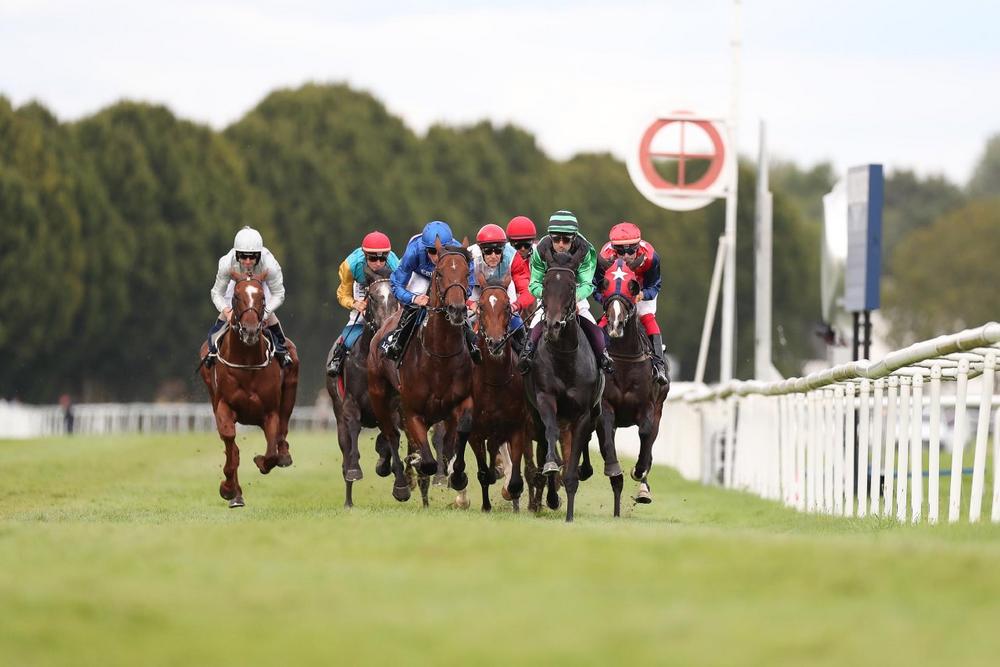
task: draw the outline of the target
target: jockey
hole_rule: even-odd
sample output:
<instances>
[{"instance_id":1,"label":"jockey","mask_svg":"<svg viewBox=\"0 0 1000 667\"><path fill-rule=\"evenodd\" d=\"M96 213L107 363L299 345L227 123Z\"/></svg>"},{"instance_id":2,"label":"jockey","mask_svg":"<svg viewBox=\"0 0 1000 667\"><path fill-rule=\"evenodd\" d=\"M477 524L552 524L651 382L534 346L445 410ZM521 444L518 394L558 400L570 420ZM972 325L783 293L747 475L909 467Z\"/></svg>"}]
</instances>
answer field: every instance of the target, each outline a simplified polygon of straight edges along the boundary
<instances>
[{"instance_id":1,"label":"jockey","mask_svg":"<svg viewBox=\"0 0 1000 667\"><path fill-rule=\"evenodd\" d=\"M364 328L364 312L367 305L366 292L362 285L365 281L365 266L373 272L383 270L387 265L390 270L395 270L399 264L399 259L391 249L391 242L387 235L376 230L366 235L363 239L360 247L351 252L339 267L340 284L337 290L337 298L341 306L350 311L349 321L335 343L330 362L327 367L327 376L334 377L339 375L345 358L356 341L360 338Z\"/></svg>"},{"instance_id":2,"label":"jockey","mask_svg":"<svg viewBox=\"0 0 1000 667\"><path fill-rule=\"evenodd\" d=\"M232 273L243 274L255 273L260 275L264 289L265 307L262 320L274 344L274 354L283 368L292 363L292 359L285 346L285 337L274 311L283 303L285 296L281 266L268 249L264 248L261 233L245 225L236 235L233 249L219 259L216 280L211 292L211 297L220 314L208 334L208 353L202 362L209 368L213 365L218 354L216 342L219 333L230 319L232 312L231 303L235 282L231 277Z\"/></svg>"},{"instance_id":3,"label":"jockey","mask_svg":"<svg viewBox=\"0 0 1000 667\"><path fill-rule=\"evenodd\" d=\"M528 265L514 247L508 243L503 229L496 224L487 224L478 231L477 243L469 248L473 256L473 275L475 283L468 303L469 309L476 312L482 288L488 285L502 285L506 278L510 277L510 283L507 288L512 314L507 331L512 332L513 343L517 351L522 350L525 339L522 319L519 314L523 303L534 304L534 298L528 289L530 274Z\"/></svg>"},{"instance_id":4,"label":"jockey","mask_svg":"<svg viewBox=\"0 0 1000 667\"><path fill-rule=\"evenodd\" d=\"M450 227L443 221L431 221L425 226L421 234L413 236L409 241L398 266L391 275L392 286L397 299L404 307L395 329L385 336L382 342L382 349L386 357L397 362L402 355L407 341L416 325L423 308L427 306L430 299L427 293L438 258L435 241L439 239L442 246L460 248L462 243L454 239ZM467 318L465 325L465 337L474 363L481 363L481 354L476 344L475 335ZM473 275L470 269L466 296L470 295L473 284Z\"/></svg>"},{"instance_id":5,"label":"jockey","mask_svg":"<svg viewBox=\"0 0 1000 667\"><path fill-rule=\"evenodd\" d=\"M554 252L578 254L584 256L576 271L577 284L576 291L576 308L580 323L586 334L602 371L609 374L614 372L613 362L607 352L606 333L596 323L589 309L588 298L594 290L593 280L596 269L596 251L593 246L579 231L578 221L574 214L566 210L560 210L551 215L548 226L548 235L540 241L530 260L531 271L530 292L541 301L543 278L548 268L539 251L550 248ZM524 374L528 373L543 329L541 322L543 315L541 306L535 312L529 337L519 363L519 370Z\"/></svg>"},{"instance_id":6,"label":"jockey","mask_svg":"<svg viewBox=\"0 0 1000 667\"><path fill-rule=\"evenodd\" d=\"M530 261L535 248L536 229L534 224L527 216L516 216L509 221L506 231L506 235L509 240L509 245L513 247L517 253L512 268L517 276L520 272L520 266L523 262L525 272L530 284ZM522 292L518 287L517 304L520 312L526 312L535 305L535 298L527 288Z\"/></svg>"},{"instance_id":7,"label":"jockey","mask_svg":"<svg viewBox=\"0 0 1000 667\"><path fill-rule=\"evenodd\" d=\"M635 261L637 253L643 257L642 262L634 270L642 288L636 299L636 312L640 322L643 326L652 346L652 362L654 379L663 386L669 382L662 353L663 349L661 332L655 317L657 303L656 298L661 288L660 259L652 245L641 239L640 228L629 222L622 222L610 228L609 241L601 248L600 256L609 260L624 259L626 263ZM601 290L595 289L595 300L602 301ZM600 282L603 276L595 276L595 285ZM600 326L606 326L606 317L601 319Z\"/></svg>"}]
</instances>

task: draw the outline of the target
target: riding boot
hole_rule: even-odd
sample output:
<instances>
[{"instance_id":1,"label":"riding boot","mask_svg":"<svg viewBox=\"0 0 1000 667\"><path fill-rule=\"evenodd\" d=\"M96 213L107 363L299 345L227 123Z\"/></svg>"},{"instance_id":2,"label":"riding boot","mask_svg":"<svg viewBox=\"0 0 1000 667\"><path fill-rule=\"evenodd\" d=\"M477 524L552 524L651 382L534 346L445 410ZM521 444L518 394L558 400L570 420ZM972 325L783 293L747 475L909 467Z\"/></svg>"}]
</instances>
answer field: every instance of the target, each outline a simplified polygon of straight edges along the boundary
<instances>
[{"instance_id":1,"label":"riding boot","mask_svg":"<svg viewBox=\"0 0 1000 667\"><path fill-rule=\"evenodd\" d=\"M386 335L381 345L385 357L393 361L398 361L402 355L409 332L420 311L420 307L407 307L403 309L396 327L393 331Z\"/></svg>"},{"instance_id":2,"label":"riding boot","mask_svg":"<svg viewBox=\"0 0 1000 667\"><path fill-rule=\"evenodd\" d=\"M325 372L330 378L335 378L340 375L343 363L346 358L348 350L345 344L343 337L338 337L333 349L330 361Z\"/></svg>"},{"instance_id":3,"label":"riding boot","mask_svg":"<svg viewBox=\"0 0 1000 667\"><path fill-rule=\"evenodd\" d=\"M663 357L663 349L662 338L660 334L650 334L649 338L652 348L652 363L653 375L656 382L661 385L668 385L669 379L666 363Z\"/></svg>"},{"instance_id":4,"label":"riding boot","mask_svg":"<svg viewBox=\"0 0 1000 667\"><path fill-rule=\"evenodd\" d=\"M600 327L586 318L582 317L579 320L593 349L599 366L602 371L607 374L614 374L614 363L607 351L607 334L604 329Z\"/></svg>"},{"instance_id":5,"label":"riding boot","mask_svg":"<svg viewBox=\"0 0 1000 667\"><path fill-rule=\"evenodd\" d=\"M520 356L525 348L527 337L524 327L517 327L511 335L511 344L514 352Z\"/></svg>"},{"instance_id":6,"label":"riding boot","mask_svg":"<svg viewBox=\"0 0 1000 667\"><path fill-rule=\"evenodd\" d=\"M208 334L208 351L202 361L206 368L211 368L214 364L218 354L218 349L214 342L215 335L225 326L226 321L218 318L213 324Z\"/></svg>"},{"instance_id":7,"label":"riding boot","mask_svg":"<svg viewBox=\"0 0 1000 667\"><path fill-rule=\"evenodd\" d=\"M525 375L530 372L535 352L539 341L543 332L543 324L540 322L531 328L518 363L518 369L521 374Z\"/></svg>"},{"instance_id":8,"label":"riding boot","mask_svg":"<svg viewBox=\"0 0 1000 667\"><path fill-rule=\"evenodd\" d=\"M482 354L478 346L476 333L474 331L470 322L467 319L464 325L464 335L473 363L478 365L482 363Z\"/></svg>"},{"instance_id":9,"label":"riding boot","mask_svg":"<svg viewBox=\"0 0 1000 667\"><path fill-rule=\"evenodd\" d=\"M293 363L292 358L285 345L286 341L279 322L266 328L274 345L274 354L282 368L286 368Z\"/></svg>"}]
</instances>

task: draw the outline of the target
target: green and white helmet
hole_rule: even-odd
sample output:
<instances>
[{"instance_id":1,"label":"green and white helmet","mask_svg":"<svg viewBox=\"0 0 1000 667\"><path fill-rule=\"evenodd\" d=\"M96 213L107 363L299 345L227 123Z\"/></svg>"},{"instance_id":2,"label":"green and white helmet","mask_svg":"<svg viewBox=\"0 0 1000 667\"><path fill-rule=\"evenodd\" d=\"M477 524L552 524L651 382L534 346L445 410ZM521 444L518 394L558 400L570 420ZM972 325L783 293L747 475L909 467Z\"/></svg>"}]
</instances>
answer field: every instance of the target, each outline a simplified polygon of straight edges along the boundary
<instances>
[{"instance_id":1,"label":"green and white helmet","mask_svg":"<svg viewBox=\"0 0 1000 667\"><path fill-rule=\"evenodd\" d=\"M236 235L234 242L234 250L238 253L260 253L263 248L263 242L261 234L256 230L248 226L244 226Z\"/></svg>"}]
</instances>

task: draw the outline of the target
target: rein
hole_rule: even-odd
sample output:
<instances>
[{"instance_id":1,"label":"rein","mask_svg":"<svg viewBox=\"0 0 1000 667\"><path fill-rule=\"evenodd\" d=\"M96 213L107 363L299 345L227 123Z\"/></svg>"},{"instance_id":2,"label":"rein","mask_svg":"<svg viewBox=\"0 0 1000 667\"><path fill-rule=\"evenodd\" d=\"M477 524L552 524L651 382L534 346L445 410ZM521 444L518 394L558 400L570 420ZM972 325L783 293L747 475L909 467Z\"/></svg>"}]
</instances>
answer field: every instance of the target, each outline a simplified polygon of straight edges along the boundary
<instances>
[{"instance_id":1,"label":"rein","mask_svg":"<svg viewBox=\"0 0 1000 667\"><path fill-rule=\"evenodd\" d=\"M619 293L614 293L605 298L604 306L605 318L608 312L608 306L613 300L620 301L625 309L626 313L624 319L623 326L627 326L634 318L637 313L637 309L636 304L624 295ZM624 354L612 352L609 344L608 351L609 355L614 359L629 362L637 362L650 360L650 356L646 350L641 335L638 339L638 344L641 351L634 354Z\"/></svg>"},{"instance_id":2,"label":"rein","mask_svg":"<svg viewBox=\"0 0 1000 667\"><path fill-rule=\"evenodd\" d=\"M236 364L229 361L224 358L221 353L221 349L216 356L217 360L230 368L245 370L260 370L266 368L269 364L274 355L274 347L270 337L265 337L265 342L266 352L264 361L258 364Z\"/></svg>"},{"instance_id":3,"label":"rein","mask_svg":"<svg viewBox=\"0 0 1000 667\"><path fill-rule=\"evenodd\" d=\"M572 285L574 300L562 319L557 322L561 322L564 328L568 327L569 323L576 315L574 306L576 302L575 297L576 269L565 267L556 266L546 268L546 275L551 272L567 272L573 276ZM560 349L554 345L549 340L549 348L556 352L567 354L575 352L579 346L579 338L577 338L576 345L571 349ZM544 299L544 279L543 281L543 301ZM541 307L544 309L544 302Z\"/></svg>"}]
</instances>

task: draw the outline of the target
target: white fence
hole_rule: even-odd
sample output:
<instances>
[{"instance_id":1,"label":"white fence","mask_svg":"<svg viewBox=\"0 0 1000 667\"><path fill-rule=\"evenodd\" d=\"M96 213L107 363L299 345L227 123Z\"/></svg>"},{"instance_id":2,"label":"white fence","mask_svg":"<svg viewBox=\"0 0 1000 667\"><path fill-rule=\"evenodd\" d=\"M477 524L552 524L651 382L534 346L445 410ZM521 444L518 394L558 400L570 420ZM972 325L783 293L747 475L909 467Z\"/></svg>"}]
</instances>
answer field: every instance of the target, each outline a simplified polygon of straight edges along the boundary
<instances>
[{"instance_id":1,"label":"white fence","mask_svg":"<svg viewBox=\"0 0 1000 667\"><path fill-rule=\"evenodd\" d=\"M657 447L670 443L670 460L686 477L748 491L806 511L848 516L882 515L902 521L939 521L942 441L951 451L947 512L948 522L960 520L965 448L971 429L967 411L976 409L971 491L967 517L972 523L981 519L991 415L1000 398L996 395L995 372L1000 350L1000 324L992 322L981 327L919 343L891 353L878 363L865 360L837 366L809 376L771 383L734 381L715 388L697 387L669 397ZM992 414L993 452L992 522L1000 522L1000 408ZM954 397L942 396L942 383L954 382ZM977 377L978 396L969 396L969 382ZM948 430L948 414L954 414L954 433ZM924 443L927 450L925 485Z\"/></svg>"},{"instance_id":2,"label":"white fence","mask_svg":"<svg viewBox=\"0 0 1000 667\"><path fill-rule=\"evenodd\" d=\"M153 433L215 432L215 422L211 406L206 403L111 403L79 404L73 406L73 433L78 434ZM0 401L0 438L24 438L67 433L66 411L58 405L44 406L31 406ZM298 407L293 411L290 427L296 430L326 429L335 424L333 410L313 407Z\"/></svg>"}]
</instances>

